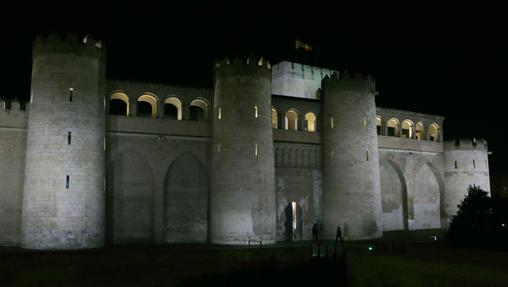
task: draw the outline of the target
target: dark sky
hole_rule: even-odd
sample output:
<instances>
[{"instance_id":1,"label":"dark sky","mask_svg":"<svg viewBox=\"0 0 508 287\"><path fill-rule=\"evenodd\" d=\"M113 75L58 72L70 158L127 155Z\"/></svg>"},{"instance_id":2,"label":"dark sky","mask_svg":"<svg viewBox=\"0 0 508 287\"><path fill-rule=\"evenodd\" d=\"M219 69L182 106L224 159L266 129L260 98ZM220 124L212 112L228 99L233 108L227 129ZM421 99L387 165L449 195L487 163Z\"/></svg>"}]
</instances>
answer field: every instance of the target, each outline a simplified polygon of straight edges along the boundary
<instances>
[{"instance_id":1,"label":"dark sky","mask_svg":"<svg viewBox=\"0 0 508 287\"><path fill-rule=\"evenodd\" d=\"M339 69L350 68L368 71L376 76L379 93L377 105L445 115L447 119L444 128L445 136L474 136L486 138L493 153L493 163L500 167L508 166L508 152L504 151L503 135L506 129L505 107L508 49L506 42L508 27L504 7L488 5L483 1L469 4L464 1L446 5L441 1L407 1L389 4L396 1L336 1L332 2L308 1L306 6L295 1L262 2L254 1L191 2L161 1L116 2L90 1L83 2L65 1L63 5L44 3L38 0L38 4L20 3L9 12L3 27L8 29L8 56L3 69L9 71L8 81L4 84L11 92L3 97L27 98L29 93L31 60L31 41L37 33L51 31L95 34L103 38L108 50L108 77L115 78L212 87L211 70L213 60L224 55L262 55L273 61L294 59L294 39L300 38L311 43L318 52L311 55L306 60L324 67Z\"/></svg>"}]
</instances>

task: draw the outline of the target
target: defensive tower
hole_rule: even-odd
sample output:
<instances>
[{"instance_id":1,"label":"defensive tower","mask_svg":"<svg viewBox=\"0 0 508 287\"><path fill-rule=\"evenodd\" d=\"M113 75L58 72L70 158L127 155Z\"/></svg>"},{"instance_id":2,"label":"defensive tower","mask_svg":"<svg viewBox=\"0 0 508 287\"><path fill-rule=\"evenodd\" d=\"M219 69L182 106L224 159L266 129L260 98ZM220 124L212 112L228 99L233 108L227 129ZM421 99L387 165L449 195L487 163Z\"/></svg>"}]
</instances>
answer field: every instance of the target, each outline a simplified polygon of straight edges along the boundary
<instances>
[{"instance_id":1,"label":"defensive tower","mask_svg":"<svg viewBox=\"0 0 508 287\"><path fill-rule=\"evenodd\" d=\"M215 64L215 84L212 159L212 178L210 200L210 241L214 243L227 244L246 244L250 241L275 242L276 227L275 186L273 139L271 124L271 79L270 64L262 58L251 58L244 60L237 58L231 62L226 59Z\"/></svg>"},{"instance_id":2,"label":"defensive tower","mask_svg":"<svg viewBox=\"0 0 508 287\"><path fill-rule=\"evenodd\" d=\"M443 208L441 213L443 228L447 228L452 217L456 214L458 209L457 205L464 199L467 194L468 187L475 185L490 193L490 186L487 142L483 139L473 138L462 138L444 142L444 160L445 192L442 204Z\"/></svg>"},{"instance_id":3,"label":"defensive tower","mask_svg":"<svg viewBox=\"0 0 508 287\"><path fill-rule=\"evenodd\" d=\"M33 61L26 158L22 211L22 235L21 244L22 248L41 249L65 249L101 247L104 243L105 183L104 171L105 127L104 95L105 75L105 51L100 42L86 36L81 42L76 36L68 36L64 39L55 34L47 37L39 37L35 40L33 48Z\"/></svg>"},{"instance_id":4,"label":"defensive tower","mask_svg":"<svg viewBox=\"0 0 508 287\"><path fill-rule=\"evenodd\" d=\"M322 126L323 160L323 234L325 238L330 239L335 238L336 228L340 226L346 239L363 239L380 237L382 235L380 181L377 137L376 130L375 81L369 77L360 76L352 77L346 71L340 79L336 73L322 81L323 91L323 121Z\"/></svg>"}]
</instances>

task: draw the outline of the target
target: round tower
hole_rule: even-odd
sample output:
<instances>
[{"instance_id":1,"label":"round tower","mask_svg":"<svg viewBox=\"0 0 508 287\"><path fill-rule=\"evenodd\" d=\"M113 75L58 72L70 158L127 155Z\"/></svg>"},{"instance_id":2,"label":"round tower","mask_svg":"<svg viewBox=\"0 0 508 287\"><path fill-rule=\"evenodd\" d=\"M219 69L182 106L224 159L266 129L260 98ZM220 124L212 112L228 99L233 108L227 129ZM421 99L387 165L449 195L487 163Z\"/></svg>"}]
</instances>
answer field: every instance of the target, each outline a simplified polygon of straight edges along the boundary
<instances>
[{"instance_id":1,"label":"round tower","mask_svg":"<svg viewBox=\"0 0 508 287\"><path fill-rule=\"evenodd\" d=\"M100 42L87 37L80 41L75 35L64 39L55 34L47 37L39 37L35 40L33 48L33 62L31 88L31 103L29 112L25 175L22 211L22 232L21 247L33 249L70 249L99 247L104 245L105 225L105 179L104 175L105 163L105 112L104 108L105 82L105 52Z\"/></svg>"},{"instance_id":2,"label":"round tower","mask_svg":"<svg viewBox=\"0 0 508 287\"><path fill-rule=\"evenodd\" d=\"M456 214L458 209L457 205L464 199L467 194L468 187L475 185L486 191L490 194L490 185L487 142L483 139L471 138L464 138L445 141L444 146L444 155L445 163L444 167L445 181L445 186L444 199L442 199L442 219L443 227L447 228L452 217Z\"/></svg>"},{"instance_id":3,"label":"round tower","mask_svg":"<svg viewBox=\"0 0 508 287\"><path fill-rule=\"evenodd\" d=\"M216 63L215 72L215 84L212 159L212 176L210 200L210 242L221 244L247 244L251 241L260 241L264 243L275 243L276 230L275 179L274 168L273 135L271 125L271 79L270 64L262 59L249 58L245 61L237 58L231 62L227 59Z\"/></svg>"},{"instance_id":4,"label":"round tower","mask_svg":"<svg viewBox=\"0 0 508 287\"><path fill-rule=\"evenodd\" d=\"M369 77L350 77L347 72L339 79L338 74L333 74L331 78L327 77L322 81L323 101L323 122L322 126L323 158L323 234L326 239L334 239L338 225L340 226L345 238L350 240L374 238L382 236L380 180L378 150L376 126L375 81Z\"/></svg>"}]
</instances>

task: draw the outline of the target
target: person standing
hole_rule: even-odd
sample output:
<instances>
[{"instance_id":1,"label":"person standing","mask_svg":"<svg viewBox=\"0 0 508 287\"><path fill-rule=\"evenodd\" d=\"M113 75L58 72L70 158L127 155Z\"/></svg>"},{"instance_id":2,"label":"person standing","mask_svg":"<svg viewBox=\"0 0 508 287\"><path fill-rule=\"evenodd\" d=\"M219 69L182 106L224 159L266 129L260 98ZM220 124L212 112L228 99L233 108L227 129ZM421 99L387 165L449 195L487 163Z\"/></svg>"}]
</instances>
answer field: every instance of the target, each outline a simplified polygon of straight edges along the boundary
<instances>
[{"instance_id":1,"label":"person standing","mask_svg":"<svg viewBox=\"0 0 508 287\"><path fill-rule=\"evenodd\" d=\"M341 243L343 243L342 232L340 226L337 227L336 236L336 242L338 242L340 240Z\"/></svg>"},{"instance_id":2,"label":"person standing","mask_svg":"<svg viewBox=\"0 0 508 287\"><path fill-rule=\"evenodd\" d=\"M318 224L316 223L315 222L312 228L312 231L313 239L316 240L318 239Z\"/></svg>"}]
</instances>

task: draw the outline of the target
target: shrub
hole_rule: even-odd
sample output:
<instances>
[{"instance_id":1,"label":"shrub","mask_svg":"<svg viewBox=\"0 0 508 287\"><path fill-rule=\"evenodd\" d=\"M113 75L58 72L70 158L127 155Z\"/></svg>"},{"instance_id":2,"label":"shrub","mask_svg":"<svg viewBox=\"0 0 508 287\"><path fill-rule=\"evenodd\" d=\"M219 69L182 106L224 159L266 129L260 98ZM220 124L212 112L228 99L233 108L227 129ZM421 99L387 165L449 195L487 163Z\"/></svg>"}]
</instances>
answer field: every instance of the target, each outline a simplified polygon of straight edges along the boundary
<instances>
[{"instance_id":1,"label":"shrub","mask_svg":"<svg viewBox=\"0 0 508 287\"><path fill-rule=\"evenodd\" d=\"M506 201L501 199L494 199L490 197L487 192L476 186L469 186L468 193L464 199L458 206L458 212L452 219L447 234L447 238L452 245L464 247L497 248L507 247L508 231L508 206Z\"/></svg>"}]
</instances>

